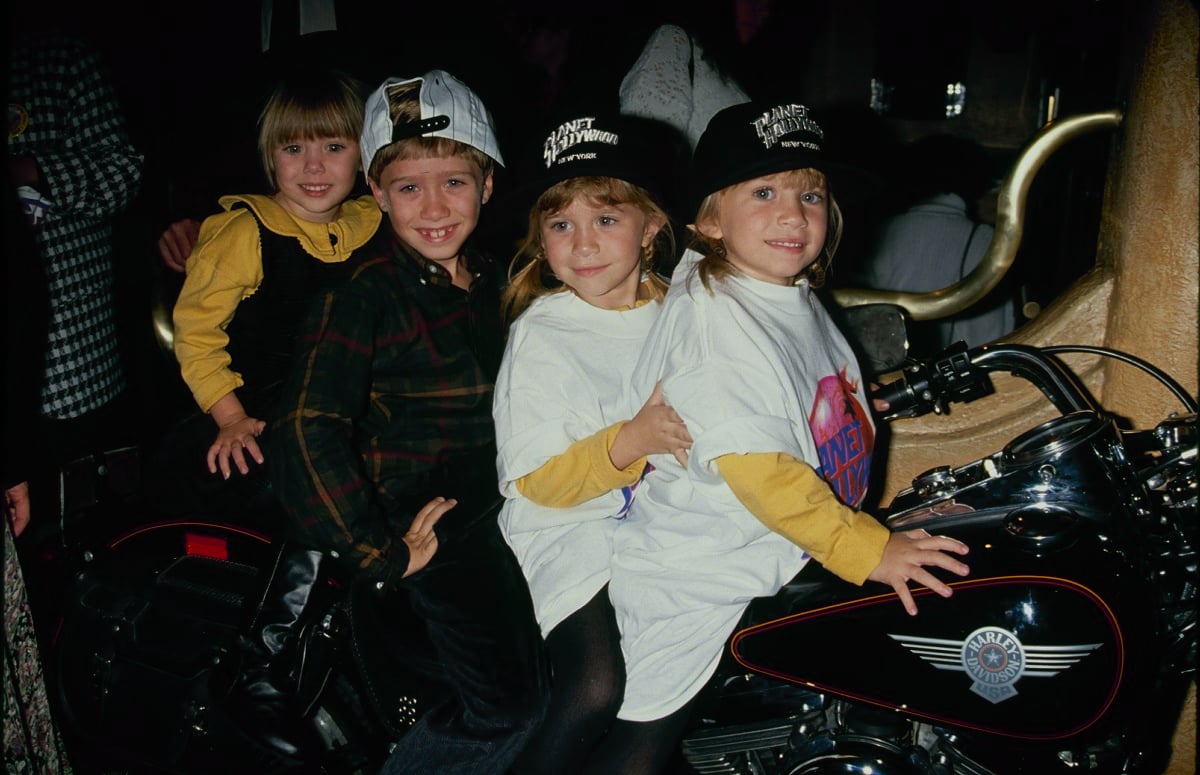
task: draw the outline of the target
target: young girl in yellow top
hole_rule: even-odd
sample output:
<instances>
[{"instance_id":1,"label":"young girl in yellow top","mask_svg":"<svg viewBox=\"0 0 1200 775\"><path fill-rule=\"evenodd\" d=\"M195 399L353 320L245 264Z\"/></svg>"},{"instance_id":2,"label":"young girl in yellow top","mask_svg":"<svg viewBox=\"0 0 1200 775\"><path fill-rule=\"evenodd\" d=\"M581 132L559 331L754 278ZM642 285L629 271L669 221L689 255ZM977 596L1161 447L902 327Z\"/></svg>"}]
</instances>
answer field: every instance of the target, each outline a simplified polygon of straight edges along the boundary
<instances>
[{"instance_id":1,"label":"young girl in yellow top","mask_svg":"<svg viewBox=\"0 0 1200 775\"><path fill-rule=\"evenodd\" d=\"M219 199L224 212L205 219L187 266L187 276L174 310L175 352L183 376L200 410L211 415L207 444L195 451L198 439L184 445L187 458L176 462L190 470L205 461L209 472L229 479L233 470L249 475L251 461L262 464L263 456L257 439L270 419L273 397L292 360L294 335L309 302L348 271L344 261L376 232L382 215L370 195L349 200L360 169L359 139L364 114L361 84L333 70L298 73L279 82L260 116L258 147L272 195L236 195ZM254 475L266 481L260 469Z\"/></svg>"},{"instance_id":2,"label":"young girl in yellow top","mask_svg":"<svg viewBox=\"0 0 1200 775\"><path fill-rule=\"evenodd\" d=\"M513 266L519 266L502 300L513 322L494 395L500 488L507 498L499 523L527 579L553 671L551 701L544 724L516 763L519 773L575 772L613 718L621 697L624 674L615 619L607 595L612 533L625 514L651 453L684 453L691 442L685 426L654 390L633 417L625 409L625 391L643 341L656 321L665 284L651 269L654 256L669 256L673 246L667 216L655 196L654 164L637 119L583 113L557 124L538 149L537 174L525 185L538 200L530 209L528 234Z\"/></svg>"}]
</instances>

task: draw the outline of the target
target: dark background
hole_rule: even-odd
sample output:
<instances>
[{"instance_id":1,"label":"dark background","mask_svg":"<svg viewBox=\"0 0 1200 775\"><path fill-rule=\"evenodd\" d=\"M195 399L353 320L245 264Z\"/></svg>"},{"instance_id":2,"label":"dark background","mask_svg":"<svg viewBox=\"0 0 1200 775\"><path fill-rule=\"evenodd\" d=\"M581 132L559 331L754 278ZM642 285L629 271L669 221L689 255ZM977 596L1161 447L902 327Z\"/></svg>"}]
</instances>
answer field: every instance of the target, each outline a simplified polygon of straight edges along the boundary
<instances>
[{"instance_id":1,"label":"dark background","mask_svg":"<svg viewBox=\"0 0 1200 775\"><path fill-rule=\"evenodd\" d=\"M475 88L494 113L503 152L511 156L550 111L578 100L610 99L653 28L662 21L689 28L717 63L734 76L753 97L786 93L819 108L828 135L839 153L884 175L897 144L938 132L970 137L987 148L996 181L1049 115L1051 95L1061 116L1117 107L1122 7L1116 0L1067 0L983 2L856 0L819 4L756 0L698 0L685 4L612 0L601 15L582 12L594 6L526 0L476 13L465 4L336 0L340 32L305 36L300 43L261 52L260 9L254 0L164 3L141 0L119 3L48 0L7 4L9 39L60 29L92 43L109 68L136 146L147 156L141 194L117 223L120 333L149 433L166 413L190 401L169 355L160 349L149 318L153 304L170 304L182 278L164 268L154 243L169 222L214 213L219 194L262 190L254 127L261 98L274 75L296 61L338 64L373 86L388 75L413 76L440 66ZM1024 242L1011 275L1013 288L1044 306L1093 263L1110 137L1102 135L1073 141L1043 168L1030 191ZM884 202L848 208L846 235L831 282L847 284ZM964 111L957 118L945 118L945 87L954 81L966 84ZM511 247L485 209L484 235L493 235L492 249L504 261ZM888 96L872 108L872 84Z\"/></svg>"}]
</instances>

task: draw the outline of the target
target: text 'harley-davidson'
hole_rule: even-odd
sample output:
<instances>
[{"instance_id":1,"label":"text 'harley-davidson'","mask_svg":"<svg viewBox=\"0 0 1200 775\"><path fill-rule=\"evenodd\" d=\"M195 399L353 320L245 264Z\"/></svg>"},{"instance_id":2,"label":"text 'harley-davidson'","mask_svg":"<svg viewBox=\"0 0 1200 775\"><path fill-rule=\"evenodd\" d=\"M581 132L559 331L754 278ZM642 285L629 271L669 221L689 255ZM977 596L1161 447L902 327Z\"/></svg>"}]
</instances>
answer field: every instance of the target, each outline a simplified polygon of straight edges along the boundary
<instances>
[{"instance_id":1,"label":"text 'harley-davidson'","mask_svg":"<svg viewBox=\"0 0 1200 775\"><path fill-rule=\"evenodd\" d=\"M960 344L927 361L910 363L900 379L875 394L891 402L887 419L944 412L950 402L968 402L994 391L989 372L1007 372L1035 384L1062 415L1024 432L996 453L959 467L938 467L921 474L886 509L886 524L894 531L919 529L960 539L970 546L971 576L951 581L955 594L948 600L919 589L920 615L908 617L892 593L879 595L838 580L813 564L776 597L754 602L701 700L697 722L684 741L684 756L699 773L871 773L993 774L1023 772L1158 773L1168 764L1172 733L1194 672L1196 657L1197 422L1195 401L1168 376L1141 360L1105 348L990 345L968 350ZM1119 359L1153 374L1179 398L1187 414L1172 415L1150 430L1128 430L1099 406L1055 354L1080 351Z\"/></svg>"}]
</instances>

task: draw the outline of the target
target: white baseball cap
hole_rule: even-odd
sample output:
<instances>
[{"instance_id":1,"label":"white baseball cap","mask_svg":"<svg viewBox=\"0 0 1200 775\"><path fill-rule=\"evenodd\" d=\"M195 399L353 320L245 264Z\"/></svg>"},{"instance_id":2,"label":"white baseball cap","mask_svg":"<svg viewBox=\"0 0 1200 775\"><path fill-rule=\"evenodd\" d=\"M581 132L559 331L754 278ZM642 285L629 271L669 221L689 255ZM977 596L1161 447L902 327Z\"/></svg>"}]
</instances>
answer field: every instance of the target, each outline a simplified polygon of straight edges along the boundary
<instances>
[{"instance_id":1,"label":"white baseball cap","mask_svg":"<svg viewBox=\"0 0 1200 775\"><path fill-rule=\"evenodd\" d=\"M360 145L364 171L369 169L376 153L382 148L398 140L419 136L442 137L458 141L477 149L503 166L503 161L498 148L492 117L479 97L467 86L448 72L441 70L432 70L417 78L389 78L369 96L365 106L365 119ZM421 121L396 124L392 122L388 94L389 87L420 81L419 99L421 114Z\"/></svg>"}]
</instances>

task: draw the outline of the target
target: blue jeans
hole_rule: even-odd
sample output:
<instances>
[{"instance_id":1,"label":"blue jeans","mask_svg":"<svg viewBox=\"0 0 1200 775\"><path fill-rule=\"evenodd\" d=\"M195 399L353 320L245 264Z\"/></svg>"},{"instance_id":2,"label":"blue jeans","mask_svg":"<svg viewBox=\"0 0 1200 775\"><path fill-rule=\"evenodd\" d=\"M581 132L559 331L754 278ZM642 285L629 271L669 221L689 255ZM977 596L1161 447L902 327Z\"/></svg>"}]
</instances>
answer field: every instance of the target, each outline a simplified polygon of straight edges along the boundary
<instances>
[{"instance_id":1,"label":"blue jeans","mask_svg":"<svg viewBox=\"0 0 1200 775\"><path fill-rule=\"evenodd\" d=\"M452 692L449 700L425 713L397 744L379 775L410 773L449 775L504 774L541 721L548 701L548 669L526 582L516 559L502 537L494 518L488 518L441 544L429 566L403 582L400 594L408 593L413 610L424 622Z\"/></svg>"}]
</instances>

